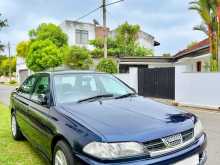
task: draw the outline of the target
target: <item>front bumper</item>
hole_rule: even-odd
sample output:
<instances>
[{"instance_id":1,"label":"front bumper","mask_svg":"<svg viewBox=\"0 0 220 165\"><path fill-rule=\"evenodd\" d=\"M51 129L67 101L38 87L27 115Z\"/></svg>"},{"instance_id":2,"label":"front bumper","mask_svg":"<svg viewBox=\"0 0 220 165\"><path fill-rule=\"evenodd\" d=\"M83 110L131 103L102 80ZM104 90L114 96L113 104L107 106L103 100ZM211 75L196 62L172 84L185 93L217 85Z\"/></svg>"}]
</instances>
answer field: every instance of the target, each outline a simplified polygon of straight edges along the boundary
<instances>
[{"instance_id":1,"label":"front bumper","mask_svg":"<svg viewBox=\"0 0 220 165\"><path fill-rule=\"evenodd\" d=\"M110 162L102 162L96 161L83 155L76 155L78 158L80 162L79 164L98 165L113 165L111 164L118 165L148 165L152 164L163 165L175 164L175 163L190 157L195 154L199 154L200 158L200 164L198 165L204 165L207 159L207 155L205 151L205 150L207 143L207 139L206 134L204 134L199 138L192 144L180 150L167 154L163 156L159 156L154 158L150 158L138 160L131 161L115 162L114 163Z\"/></svg>"}]
</instances>

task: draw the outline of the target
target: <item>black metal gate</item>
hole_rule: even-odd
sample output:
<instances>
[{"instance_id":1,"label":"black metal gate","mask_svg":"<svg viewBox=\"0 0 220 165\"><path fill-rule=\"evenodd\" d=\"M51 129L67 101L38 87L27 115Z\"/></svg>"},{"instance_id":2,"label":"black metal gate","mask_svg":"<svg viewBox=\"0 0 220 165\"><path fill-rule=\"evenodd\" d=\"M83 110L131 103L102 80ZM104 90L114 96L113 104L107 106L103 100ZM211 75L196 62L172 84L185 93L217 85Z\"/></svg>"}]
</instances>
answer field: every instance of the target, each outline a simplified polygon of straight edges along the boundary
<instances>
[{"instance_id":1,"label":"black metal gate","mask_svg":"<svg viewBox=\"0 0 220 165\"><path fill-rule=\"evenodd\" d=\"M138 70L138 93L143 96L147 97L151 97L169 99L175 99L175 68L173 67L169 68L160 68L146 69L142 69L142 68Z\"/></svg>"}]
</instances>

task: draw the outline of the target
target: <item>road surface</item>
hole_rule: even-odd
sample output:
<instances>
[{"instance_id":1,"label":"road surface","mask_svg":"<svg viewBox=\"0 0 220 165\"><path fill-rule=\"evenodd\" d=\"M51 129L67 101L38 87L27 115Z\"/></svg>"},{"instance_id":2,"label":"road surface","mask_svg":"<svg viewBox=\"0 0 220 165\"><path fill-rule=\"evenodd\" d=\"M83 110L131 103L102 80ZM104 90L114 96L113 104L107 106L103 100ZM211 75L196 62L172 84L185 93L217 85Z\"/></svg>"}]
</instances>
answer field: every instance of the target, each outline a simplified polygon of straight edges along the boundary
<instances>
[{"instance_id":1,"label":"road surface","mask_svg":"<svg viewBox=\"0 0 220 165\"><path fill-rule=\"evenodd\" d=\"M5 85L0 85L0 103L2 103L6 105L9 105L9 100L10 94L16 87L9 86Z\"/></svg>"}]
</instances>

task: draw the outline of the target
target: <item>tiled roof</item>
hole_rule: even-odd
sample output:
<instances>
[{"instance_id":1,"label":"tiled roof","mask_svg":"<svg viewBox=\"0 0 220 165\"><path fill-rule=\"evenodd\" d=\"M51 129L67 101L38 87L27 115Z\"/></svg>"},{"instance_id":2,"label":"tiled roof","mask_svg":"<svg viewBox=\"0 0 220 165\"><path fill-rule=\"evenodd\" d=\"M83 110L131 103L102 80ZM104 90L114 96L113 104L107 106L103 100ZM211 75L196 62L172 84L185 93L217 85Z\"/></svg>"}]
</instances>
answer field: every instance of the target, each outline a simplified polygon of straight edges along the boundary
<instances>
[{"instance_id":1,"label":"tiled roof","mask_svg":"<svg viewBox=\"0 0 220 165\"><path fill-rule=\"evenodd\" d=\"M209 48L209 39L205 39L201 41L189 48L183 50L177 53L174 57L175 58L181 58L188 55L190 53L195 52L204 48Z\"/></svg>"}]
</instances>

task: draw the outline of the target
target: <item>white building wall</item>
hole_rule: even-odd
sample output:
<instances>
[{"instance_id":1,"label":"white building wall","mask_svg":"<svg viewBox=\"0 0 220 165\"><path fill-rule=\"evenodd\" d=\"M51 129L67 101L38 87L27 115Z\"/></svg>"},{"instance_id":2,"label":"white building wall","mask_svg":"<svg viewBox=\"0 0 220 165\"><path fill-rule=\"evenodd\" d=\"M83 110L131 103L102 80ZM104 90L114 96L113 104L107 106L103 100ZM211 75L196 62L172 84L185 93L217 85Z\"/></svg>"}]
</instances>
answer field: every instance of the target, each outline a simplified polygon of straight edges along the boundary
<instances>
[{"instance_id":1,"label":"white building wall","mask_svg":"<svg viewBox=\"0 0 220 165\"><path fill-rule=\"evenodd\" d=\"M202 62L202 65L201 72L209 72L210 60L210 54L204 54L206 55L202 55L197 57L186 57L177 61L175 65L184 65L186 66L185 69L184 73L185 72L192 73L190 72L196 73L197 71L197 62Z\"/></svg>"},{"instance_id":2,"label":"white building wall","mask_svg":"<svg viewBox=\"0 0 220 165\"><path fill-rule=\"evenodd\" d=\"M16 78L19 83L21 82L21 78L19 72L20 74L20 71L24 70L28 70L28 71L30 75L30 72L27 67L25 61L25 59L21 57L17 57L16 60Z\"/></svg>"},{"instance_id":3,"label":"white building wall","mask_svg":"<svg viewBox=\"0 0 220 165\"><path fill-rule=\"evenodd\" d=\"M175 81L176 79L175 92L176 102L182 104L190 105L194 106L203 107L207 107L219 109L220 105L220 84L219 86L220 80L220 73L184 73L185 69L186 71L186 66L182 65L183 66L180 65L176 66Z\"/></svg>"},{"instance_id":4,"label":"white building wall","mask_svg":"<svg viewBox=\"0 0 220 165\"><path fill-rule=\"evenodd\" d=\"M115 74L116 78L117 77L124 82L137 91L135 92L138 92L138 69L134 67L130 67L132 68L129 68L129 73L123 74Z\"/></svg>"},{"instance_id":5,"label":"white building wall","mask_svg":"<svg viewBox=\"0 0 220 165\"><path fill-rule=\"evenodd\" d=\"M92 50L94 47L90 45L89 44L89 43L85 45L82 45L76 44L76 30L83 30L88 31L88 40L92 40L96 38L95 27L95 25L88 23L79 23L71 21L67 21L63 22L60 26L64 33L65 32L67 34L68 38L68 44L70 45L74 45L83 46L89 49L90 50Z\"/></svg>"},{"instance_id":6,"label":"white building wall","mask_svg":"<svg viewBox=\"0 0 220 165\"><path fill-rule=\"evenodd\" d=\"M143 36L139 36L139 38L137 42L141 45L139 46L143 46L142 47L154 50L154 39L150 37L148 38Z\"/></svg>"}]
</instances>

